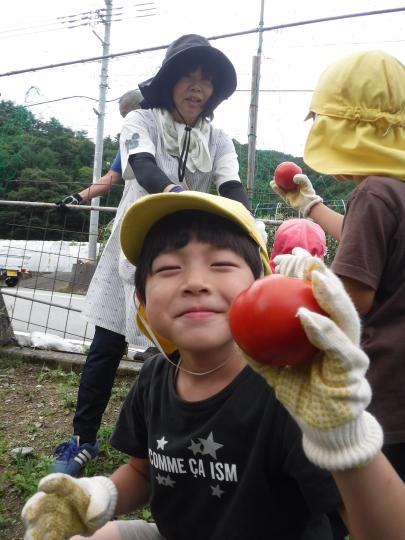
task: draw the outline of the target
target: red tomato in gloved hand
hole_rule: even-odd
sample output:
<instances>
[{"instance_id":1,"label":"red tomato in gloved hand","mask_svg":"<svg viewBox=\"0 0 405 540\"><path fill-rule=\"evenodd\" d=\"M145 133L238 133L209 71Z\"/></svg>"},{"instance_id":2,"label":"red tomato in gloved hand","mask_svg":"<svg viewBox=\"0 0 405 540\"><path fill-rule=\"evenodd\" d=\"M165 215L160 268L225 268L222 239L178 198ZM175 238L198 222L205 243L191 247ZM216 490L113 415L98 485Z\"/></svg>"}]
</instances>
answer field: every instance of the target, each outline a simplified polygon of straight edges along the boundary
<instances>
[{"instance_id":1,"label":"red tomato in gloved hand","mask_svg":"<svg viewBox=\"0 0 405 540\"><path fill-rule=\"evenodd\" d=\"M294 183L293 179L296 174L301 174L302 170L299 166L292 162L287 161L279 164L276 168L274 174L274 179L278 187L285 191L293 191L297 189L297 184Z\"/></svg>"},{"instance_id":2,"label":"red tomato in gloved hand","mask_svg":"<svg viewBox=\"0 0 405 540\"><path fill-rule=\"evenodd\" d=\"M243 351L254 360L266 364L283 366L288 365L293 366L310 361L318 350L309 341L297 315L298 307L305 307L310 310L325 315L324 311L319 306L313 294L310 281L274 274L262 278L254 282L251 286L236 297L230 306L229 319L231 331L236 342Z\"/></svg>"}]
</instances>

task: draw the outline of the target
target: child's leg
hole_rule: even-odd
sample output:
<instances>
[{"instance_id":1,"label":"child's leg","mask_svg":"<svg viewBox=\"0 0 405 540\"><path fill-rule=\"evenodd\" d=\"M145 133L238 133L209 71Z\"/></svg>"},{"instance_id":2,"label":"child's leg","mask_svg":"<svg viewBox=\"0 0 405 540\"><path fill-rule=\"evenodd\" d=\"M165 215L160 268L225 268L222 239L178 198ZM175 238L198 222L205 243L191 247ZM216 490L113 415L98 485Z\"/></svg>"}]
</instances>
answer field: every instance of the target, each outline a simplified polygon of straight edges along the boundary
<instances>
[{"instance_id":1,"label":"child's leg","mask_svg":"<svg viewBox=\"0 0 405 540\"><path fill-rule=\"evenodd\" d=\"M164 540L164 536L161 536L155 524L148 523L141 520L129 520L127 521L121 520L107 523L105 526L100 529L91 537L84 537L77 535L73 536L70 540L96 540Z\"/></svg>"}]
</instances>

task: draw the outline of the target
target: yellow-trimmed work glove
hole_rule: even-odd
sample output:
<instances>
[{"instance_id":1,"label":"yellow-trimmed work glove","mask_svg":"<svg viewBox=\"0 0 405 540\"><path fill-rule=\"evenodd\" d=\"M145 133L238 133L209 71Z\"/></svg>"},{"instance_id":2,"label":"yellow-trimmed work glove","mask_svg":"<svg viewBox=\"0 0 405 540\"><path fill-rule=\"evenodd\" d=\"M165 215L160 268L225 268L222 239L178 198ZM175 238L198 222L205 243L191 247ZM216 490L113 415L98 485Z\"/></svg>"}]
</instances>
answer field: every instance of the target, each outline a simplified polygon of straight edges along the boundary
<instances>
[{"instance_id":1,"label":"yellow-trimmed work glove","mask_svg":"<svg viewBox=\"0 0 405 540\"><path fill-rule=\"evenodd\" d=\"M39 483L38 492L27 501L21 514L26 529L24 540L67 540L76 534L90 535L110 520L113 516L117 501L117 491L115 485L109 478L101 476L77 479L63 473L53 473L43 478Z\"/></svg>"},{"instance_id":2,"label":"yellow-trimmed work glove","mask_svg":"<svg viewBox=\"0 0 405 540\"><path fill-rule=\"evenodd\" d=\"M369 363L368 357L360 348L360 321L354 306L338 277L317 258L309 257L304 272L304 278L311 280L314 294L319 304L329 317L312 312L303 307L298 310L298 316L310 341L320 350L311 363L295 367L277 367L264 365L247 359L274 389L277 396L297 422L303 433L303 446L308 459L320 467L330 470L345 470L364 464L373 458L381 448L383 439L381 427L375 418L365 410L371 399L371 390L365 376Z\"/></svg>"},{"instance_id":3,"label":"yellow-trimmed work glove","mask_svg":"<svg viewBox=\"0 0 405 540\"><path fill-rule=\"evenodd\" d=\"M273 261L275 265L276 274L277 273L296 278L303 279L305 269L308 263L308 258L317 259L308 252L308 251L300 247L295 247L290 254L281 254L276 256Z\"/></svg>"},{"instance_id":4,"label":"yellow-trimmed work glove","mask_svg":"<svg viewBox=\"0 0 405 540\"><path fill-rule=\"evenodd\" d=\"M296 174L293 179L294 183L296 183L298 188L297 190L287 192L278 187L274 179L269 183L274 192L278 194L288 205L302 213L305 218L312 207L323 200L315 191L309 178L304 174Z\"/></svg>"}]
</instances>

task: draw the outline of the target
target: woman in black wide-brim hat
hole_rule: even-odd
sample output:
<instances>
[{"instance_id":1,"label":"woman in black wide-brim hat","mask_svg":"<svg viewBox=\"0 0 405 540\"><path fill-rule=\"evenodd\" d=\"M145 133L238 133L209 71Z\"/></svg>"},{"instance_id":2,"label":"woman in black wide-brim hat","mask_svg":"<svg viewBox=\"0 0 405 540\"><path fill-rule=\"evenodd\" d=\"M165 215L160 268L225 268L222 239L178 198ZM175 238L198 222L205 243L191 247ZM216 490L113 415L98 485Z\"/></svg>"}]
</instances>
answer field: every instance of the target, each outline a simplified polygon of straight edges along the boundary
<instances>
[{"instance_id":1,"label":"woman in black wide-brim hat","mask_svg":"<svg viewBox=\"0 0 405 540\"><path fill-rule=\"evenodd\" d=\"M210 122L215 108L235 91L237 82L235 70L229 59L219 50L211 46L207 39L199 35L191 34L180 37L169 46L161 67L155 76L139 85L144 98L143 107L147 109L128 115L121 134L121 153L124 178L135 180L136 193L132 200L149 193L187 189L208 192L214 182L220 195L238 200L248 206L247 196L238 176L238 161L232 141L224 132L213 127Z\"/></svg>"},{"instance_id":2,"label":"woman in black wide-brim hat","mask_svg":"<svg viewBox=\"0 0 405 540\"><path fill-rule=\"evenodd\" d=\"M234 92L236 85L236 75L233 65L223 53L210 45L206 39L197 35L185 35L174 41L168 49L163 63L156 76L140 85L147 109L127 114L120 139L122 170L125 186L109 240L98 263L95 275L89 287L83 314L88 321L96 326L96 331L85 366L79 389L74 425L77 444L72 455L66 458L68 464L77 459L77 453L87 450L86 458L81 461L82 466L97 453L88 453L89 448L97 448L95 438L114 383L115 373L127 343L145 348L146 338L141 338L135 324L136 310L134 303L134 268L121 253L119 238L120 223L127 208L138 199L150 193L189 190L208 192L214 183L220 195L238 200L247 206L247 197L238 175L238 161L232 141L224 132L213 127L210 122L214 109ZM67 467L62 471L71 474Z\"/></svg>"}]
</instances>

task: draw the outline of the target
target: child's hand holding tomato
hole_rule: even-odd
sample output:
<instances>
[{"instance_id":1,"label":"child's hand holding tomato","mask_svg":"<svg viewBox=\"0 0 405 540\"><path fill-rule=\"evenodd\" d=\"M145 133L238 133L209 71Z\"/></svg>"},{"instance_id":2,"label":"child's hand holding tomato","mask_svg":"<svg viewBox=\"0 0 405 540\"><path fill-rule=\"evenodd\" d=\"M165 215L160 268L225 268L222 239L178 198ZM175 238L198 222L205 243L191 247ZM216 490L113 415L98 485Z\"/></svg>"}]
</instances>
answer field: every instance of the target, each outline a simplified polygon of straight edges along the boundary
<instances>
[{"instance_id":1,"label":"child's hand holding tomato","mask_svg":"<svg viewBox=\"0 0 405 540\"><path fill-rule=\"evenodd\" d=\"M287 161L279 164L276 168L274 172L274 179L278 187L285 191L294 191L298 188L294 181L294 176L297 174L301 174L302 170L299 166L292 162Z\"/></svg>"},{"instance_id":2,"label":"child's hand holding tomato","mask_svg":"<svg viewBox=\"0 0 405 540\"><path fill-rule=\"evenodd\" d=\"M297 315L309 340L319 351L310 362L294 367L282 367L260 363L247 357L247 361L259 372L274 389L277 397L289 411L303 431L303 446L307 457L318 466L331 470L343 470L363 464L374 457L382 446L382 431L377 421L365 410L371 399L371 390L365 376L369 363L368 356L360 349L360 320L351 300L337 276L318 259L308 255L303 277L311 282L314 297L327 316L302 308L298 309Z\"/></svg>"},{"instance_id":3,"label":"child's hand holding tomato","mask_svg":"<svg viewBox=\"0 0 405 540\"><path fill-rule=\"evenodd\" d=\"M296 190L286 191L279 187L274 179L269 183L274 192L278 194L288 205L302 213L305 218L312 207L323 200L315 191L309 178L304 174L295 174L293 181L297 186Z\"/></svg>"}]
</instances>

